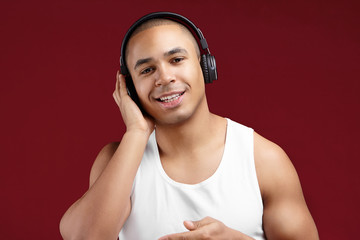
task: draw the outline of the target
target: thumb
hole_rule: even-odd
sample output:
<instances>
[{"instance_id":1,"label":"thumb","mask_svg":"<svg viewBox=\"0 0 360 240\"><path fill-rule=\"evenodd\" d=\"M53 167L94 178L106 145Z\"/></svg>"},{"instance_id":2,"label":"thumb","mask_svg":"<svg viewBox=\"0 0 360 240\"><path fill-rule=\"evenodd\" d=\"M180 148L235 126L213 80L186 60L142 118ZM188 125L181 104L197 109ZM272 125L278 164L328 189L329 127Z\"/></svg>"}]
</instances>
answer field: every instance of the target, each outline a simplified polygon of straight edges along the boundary
<instances>
[{"instance_id":1,"label":"thumb","mask_svg":"<svg viewBox=\"0 0 360 240\"><path fill-rule=\"evenodd\" d=\"M196 222L198 221L184 221L184 225L187 229L191 231L194 230L196 230L200 225Z\"/></svg>"},{"instance_id":2,"label":"thumb","mask_svg":"<svg viewBox=\"0 0 360 240\"><path fill-rule=\"evenodd\" d=\"M198 221L184 221L184 225L187 229L191 231L194 230L198 229L202 227L210 224L217 221L217 220L214 219L210 217L206 217Z\"/></svg>"}]
</instances>

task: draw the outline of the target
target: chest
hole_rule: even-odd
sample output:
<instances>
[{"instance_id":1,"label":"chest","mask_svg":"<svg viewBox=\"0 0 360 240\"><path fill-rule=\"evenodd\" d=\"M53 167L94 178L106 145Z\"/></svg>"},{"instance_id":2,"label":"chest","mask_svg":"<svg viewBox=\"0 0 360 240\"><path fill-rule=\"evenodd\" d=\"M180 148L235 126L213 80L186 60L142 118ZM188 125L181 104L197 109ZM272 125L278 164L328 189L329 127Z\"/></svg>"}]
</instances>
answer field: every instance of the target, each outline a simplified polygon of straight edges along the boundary
<instances>
[{"instance_id":1,"label":"chest","mask_svg":"<svg viewBox=\"0 0 360 240\"><path fill-rule=\"evenodd\" d=\"M192 153L188 153L178 154L174 156L168 156L160 155L160 160L162 167L167 175L172 179L177 182L187 184L197 184L211 177L215 173L219 166L221 162L223 156L224 150L224 144Z\"/></svg>"},{"instance_id":2,"label":"chest","mask_svg":"<svg viewBox=\"0 0 360 240\"><path fill-rule=\"evenodd\" d=\"M191 159L190 165L181 165L163 161L160 156L156 143L148 146L136 175L131 196L132 210L120 234L120 239L124 240L131 239L156 239L167 234L187 231L183 225L183 220L199 220L207 216L212 217L222 222L229 227L242 232L258 240L265 238L262 226L263 205L256 175L253 152L252 130L239 126L228 132L227 142L224 148L201 157L208 160L206 166L212 166L203 170L205 165L196 163L197 158ZM182 173L187 177L183 178L177 173ZM171 173L176 169L175 174Z\"/></svg>"},{"instance_id":3,"label":"chest","mask_svg":"<svg viewBox=\"0 0 360 240\"><path fill-rule=\"evenodd\" d=\"M263 236L262 222L263 206L253 166L253 160L245 155L243 156L226 154L215 171L210 177L199 183L195 184L186 184L175 181L167 175L159 160L147 159L142 163L137 174L131 198L132 209L131 213L124 226L122 233L123 239L156 239L167 234L187 231L183 225L183 220L199 220L207 216L217 219L229 227L242 232L251 236Z\"/></svg>"}]
</instances>

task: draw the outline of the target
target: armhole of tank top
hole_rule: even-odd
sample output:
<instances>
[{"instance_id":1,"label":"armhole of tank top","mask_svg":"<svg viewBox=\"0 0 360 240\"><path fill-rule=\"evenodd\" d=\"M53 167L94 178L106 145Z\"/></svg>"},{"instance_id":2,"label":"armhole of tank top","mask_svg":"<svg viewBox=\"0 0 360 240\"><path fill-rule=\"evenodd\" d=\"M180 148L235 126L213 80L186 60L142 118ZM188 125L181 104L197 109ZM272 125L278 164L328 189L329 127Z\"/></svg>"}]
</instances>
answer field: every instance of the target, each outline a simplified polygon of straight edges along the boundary
<instances>
[{"instance_id":1,"label":"armhole of tank top","mask_svg":"<svg viewBox=\"0 0 360 240\"><path fill-rule=\"evenodd\" d=\"M156 148L155 129L150 136L148 140L148 142L144 151L144 153L141 161L137 171L133 182L130 196L132 197L134 193L136 185L137 180L139 175L139 171L141 171L142 166L144 159L144 158L148 157L148 153L147 149L150 148L154 151L154 143Z\"/></svg>"},{"instance_id":2,"label":"armhole of tank top","mask_svg":"<svg viewBox=\"0 0 360 240\"><path fill-rule=\"evenodd\" d=\"M137 170L136 174L134 178L131 191L130 195L130 199L132 203L132 198L135 190L137 178L138 178L138 172L140 168L141 168L141 162L138 169L138 171Z\"/></svg>"},{"instance_id":3,"label":"armhole of tank top","mask_svg":"<svg viewBox=\"0 0 360 240\"><path fill-rule=\"evenodd\" d=\"M133 182L131 192L130 197L131 199L134 193L136 183L137 175L139 174L136 174ZM139 167L140 169L140 166Z\"/></svg>"},{"instance_id":4,"label":"armhole of tank top","mask_svg":"<svg viewBox=\"0 0 360 240\"><path fill-rule=\"evenodd\" d=\"M249 129L250 131L249 136L250 134L251 144L251 153L250 151L251 157L251 162L252 160L251 166L252 176L254 177L254 181L256 184L256 190L258 197L259 202L263 208L263 204L262 197L260 187L256 170L256 166L254 150L254 132L255 134L254 129L250 128Z\"/></svg>"}]
</instances>

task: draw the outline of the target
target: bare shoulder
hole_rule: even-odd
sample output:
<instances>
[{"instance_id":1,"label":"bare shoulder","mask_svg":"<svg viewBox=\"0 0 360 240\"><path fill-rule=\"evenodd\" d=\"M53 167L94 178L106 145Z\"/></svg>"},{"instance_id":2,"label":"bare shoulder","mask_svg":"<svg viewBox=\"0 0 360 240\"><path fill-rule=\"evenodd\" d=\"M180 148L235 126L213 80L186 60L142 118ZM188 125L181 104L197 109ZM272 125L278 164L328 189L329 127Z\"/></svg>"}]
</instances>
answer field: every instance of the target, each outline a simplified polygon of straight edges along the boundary
<instances>
[{"instance_id":1,"label":"bare shoulder","mask_svg":"<svg viewBox=\"0 0 360 240\"><path fill-rule=\"evenodd\" d=\"M95 182L102 172L108 163L111 158L114 154L119 145L119 142L113 142L106 145L101 149L96 158L93 164L90 174L90 186L92 186L94 182Z\"/></svg>"},{"instance_id":2,"label":"bare shoulder","mask_svg":"<svg viewBox=\"0 0 360 240\"><path fill-rule=\"evenodd\" d=\"M254 135L254 153L256 169L258 177L260 188L265 201L270 195L276 196L276 192L283 190L281 186L286 185L285 183L290 184L297 187L297 191L301 189L296 171L292 163L289 158L285 152L281 147L267 139L255 132Z\"/></svg>"},{"instance_id":3,"label":"bare shoulder","mask_svg":"<svg viewBox=\"0 0 360 240\"><path fill-rule=\"evenodd\" d=\"M281 147L267 139L258 134L259 133L254 132L254 152L256 164L257 164L257 168L261 170L280 170L277 168L281 166L284 167L290 167L288 166L292 164L291 163L289 158L285 152ZM264 168L266 169L261 169Z\"/></svg>"},{"instance_id":4,"label":"bare shoulder","mask_svg":"<svg viewBox=\"0 0 360 240\"><path fill-rule=\"evenodd\" d=\"M254 153L256 170L264 204L264 214L263 218L264 224L264 229L266 233L267 239L307 239L318 240L317 230L315 224L307 207L302 191L299 178L294 167L286 153L276 144L268 140L254 132Z\"/></svg>"},{"instance_id":5,"label":"bare shoulder","mask_svg":"<svg viewBox=\"0 0 360 240\"><path fill-rule=\"evenodd\" d=\"M281 147L267 139L255 132L254 133L254 149L256 156L257 157L262 161L275 161L281 157L284 161L284 158L288 159L287 155L286 154Z\"/></svg>"}]
</instances>

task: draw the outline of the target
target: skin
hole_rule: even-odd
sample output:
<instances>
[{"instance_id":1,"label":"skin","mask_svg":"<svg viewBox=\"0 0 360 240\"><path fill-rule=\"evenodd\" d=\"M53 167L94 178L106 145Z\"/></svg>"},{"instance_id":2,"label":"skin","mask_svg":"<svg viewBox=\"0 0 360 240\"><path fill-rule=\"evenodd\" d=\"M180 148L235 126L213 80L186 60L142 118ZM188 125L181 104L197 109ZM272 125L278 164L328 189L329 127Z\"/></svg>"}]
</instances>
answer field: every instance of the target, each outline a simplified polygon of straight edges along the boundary
<instances>
[{"instance_id":1,"label":"skin","mask_svg":"<svg viewBox=\"0 0 360 240\"><path fill-rule=\"evenodd\" d=\"M153 27L137 34L129 41L127 63L142 105L148 114L144 116L136 105L127 94L124 77L118 73L113 96L119 108L127 130L120 143L110 143L102 149L95 161L90 174L90 186L88 191L67 210L60 223L60 230L64 239L116 239L131 210L130 196L132 185L149 137L156 125L156 135L162 165L168 176L176 181L189 184L196 184L210 177L216 170L221 160L225 143L226 119L210 113L206 100L204 82L193 40L177 26L172 24ZM280 147L255 133L254 138L254 152L256 169L264 205L263 225L267 239L288 240L304 239L313 240L318 239L316 227L305 202L298 177L290 160ZM163 236L160 240L171 239L254 239L238 231L229 228L220 221L209 216L198 221L184 221L184 226L190 231ZM176 93L182 93L181 97L169 106L158 101L159 97L167 96Z\"/></svg>"}]
</instances>

